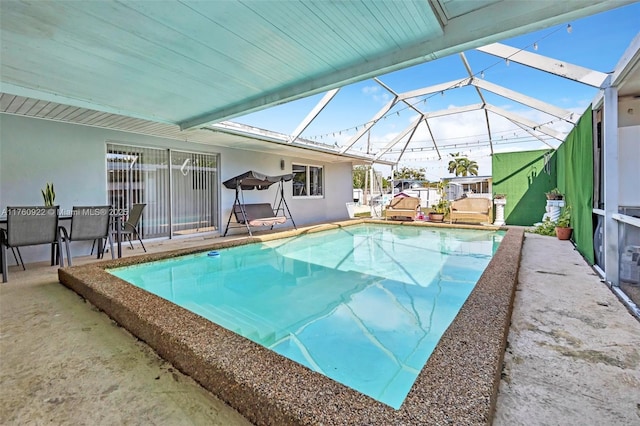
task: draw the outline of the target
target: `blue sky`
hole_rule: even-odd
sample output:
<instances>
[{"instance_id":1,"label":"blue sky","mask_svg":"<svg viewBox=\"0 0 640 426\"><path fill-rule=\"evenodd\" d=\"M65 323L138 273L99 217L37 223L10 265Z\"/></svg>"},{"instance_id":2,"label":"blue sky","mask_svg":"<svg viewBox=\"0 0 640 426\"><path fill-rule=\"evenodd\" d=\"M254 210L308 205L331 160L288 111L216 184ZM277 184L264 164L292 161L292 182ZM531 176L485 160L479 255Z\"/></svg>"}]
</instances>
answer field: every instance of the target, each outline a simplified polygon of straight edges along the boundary
<instances>
[{"instance_id":1,"label":"blue sky","mask_svg":"<svg viewBox=\"0 0 640 426\"><path fill-rule=\"evenodd\" d=\"M502 40L503 44L606 73L612 71L625 50L640 30L640 2L507 40ZM491 175L491 159L484 112L477 111L430 120L431 129L442 156L439 160L429 133L424 125L419 128L398 166L426 169L428 179L433 180L450 176L446 170L450 152L460 152L479 163L480 175ZM464 52L473 72L478 75L483 69L485 80L579 114L583 112L597 94L597 89L574 82L473 50ZM391 99L391 94L370 79L341 88L338 94L306 130L301 137L325 144L343 144L348 140ZM377 77L398 93L468 77L467 73L458 54ZM290 135L308 113L324 95L320 94L234 119L234 121ZM495 153L548 148L545 144L535 139L523 130L499 116L490 114ZM371 130L370 145L373 152L385 145L419 116L405 105L397 105ZM433 112L478 103L480 99L473 87L463 87L411 100L422 112ZM483 90L488 103L564 132L570 131L570 124ZM367 149L366 135L353 147L362 151ZM390 168L378 167L386 176ZM398 150L405 144L401 142L394 148ZM555 147L559 141L548 141ZM571 32L567 31L567 24L571 24Z\"/></svg>"}]
</instances>

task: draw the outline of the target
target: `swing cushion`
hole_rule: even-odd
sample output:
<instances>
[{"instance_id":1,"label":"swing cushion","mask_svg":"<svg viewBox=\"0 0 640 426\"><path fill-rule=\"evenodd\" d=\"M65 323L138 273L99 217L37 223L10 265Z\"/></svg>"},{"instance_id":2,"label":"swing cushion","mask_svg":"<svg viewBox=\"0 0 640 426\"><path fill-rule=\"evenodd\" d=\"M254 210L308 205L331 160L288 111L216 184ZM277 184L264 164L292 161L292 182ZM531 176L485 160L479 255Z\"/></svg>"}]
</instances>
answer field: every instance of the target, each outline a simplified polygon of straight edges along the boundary
<instances>
[{"instance_id":1,"label":"swing cushion","mask_svg":"<svg viewBox=\"0 0 640 426\"><path fill-rule=\"evenodd\" d=\"M285 216L274 216L274 212L273 209L269 203L258 203L256 204L247 204L241 205L237 203L234 207L234 212L237 222L242 224L246 223L251 226L272 226L276 224L286 223L287 219Z\"/></svg>"}]
</instances>

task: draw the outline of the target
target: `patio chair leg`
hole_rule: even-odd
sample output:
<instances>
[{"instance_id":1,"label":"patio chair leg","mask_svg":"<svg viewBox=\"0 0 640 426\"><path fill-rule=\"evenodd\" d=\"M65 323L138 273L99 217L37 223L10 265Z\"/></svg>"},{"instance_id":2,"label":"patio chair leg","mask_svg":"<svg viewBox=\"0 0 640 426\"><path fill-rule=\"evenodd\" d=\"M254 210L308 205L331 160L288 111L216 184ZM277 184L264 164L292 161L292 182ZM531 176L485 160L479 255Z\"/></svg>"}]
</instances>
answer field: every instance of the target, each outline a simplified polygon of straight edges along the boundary
<instances>
[{"instance_id":1,"label":"patio chair leg","mask_svg":"<svg viewBox=\"0 0 640 426\"><path fill-rule=\"evenodd\" d=\"M20 251L18 247L16 247L17 253L21 264L24 271L25 270L26 272L26 269L22 258L21 255ZM14 251L14 255L15 257L15 253Z\"/></svg>"},{"instance_id":2,"label":"patio chair leg","mask_svg":"<svg viewBox=\"0 0 640 426\"><path fill-rule=\"evenodd\" d=\"M104 254L105 246L105 244L103 244L103 240L101 237L98 241L97 255L97 259L102 259Z\"/></svg>"},{"instance_id":3,"label":"patio chair leg","mask_svg":"<svg viewBox=\"0 0 640 426\"><path fill-rule=\"evenodd\" d=\"M7 262L5 246L2 244L0 244L0 261L2 268L3 283L7 283Z\"/></svg>"},{"instance_id":4,"label":"patio chair leg","mask_svg":"<svg viewBox=\"0 0 640 426\"><path fill-rule=\"evenodd\" d=\"M18 259L16 255L16 248L12 247L12 252L17 266L21 264L18 260ZM21 265L23 266L23 270L25 270L24 265L24 264Z\"/></svg>"},{"instance_id":5,"label":"patio chair leg","mask_svg":"<svg viewBox=\"0 0 640 426\"><path fill-rule=\"evenodd\" d=\"M137 230L136 231L136 235L145 253L146 253L146 249Z\"/></svg>"},{"instance_id":6,"label":"patio chair leg","mask_svg":"<svg viewBox=\"0 0 640 426\"><path fill-rule=\"evenodd\" d=\"M110 250L112 258L112 260L115 259L115 254L113 246L113 241L110 234L108 236L108 241L110 246ZM107 241L105 241L105 250L107 249L106 245ZM104 256L104 252L103 250L103 254Z\"/></svg>"}]
</instances>

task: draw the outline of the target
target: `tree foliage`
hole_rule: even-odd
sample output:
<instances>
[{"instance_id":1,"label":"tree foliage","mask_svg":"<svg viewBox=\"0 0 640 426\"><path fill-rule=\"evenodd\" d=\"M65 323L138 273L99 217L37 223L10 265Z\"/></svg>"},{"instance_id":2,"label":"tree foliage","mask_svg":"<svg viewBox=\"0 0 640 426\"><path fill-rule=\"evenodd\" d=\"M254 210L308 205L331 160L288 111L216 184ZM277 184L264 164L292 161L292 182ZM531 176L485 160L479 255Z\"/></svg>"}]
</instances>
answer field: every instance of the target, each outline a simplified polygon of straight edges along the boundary
<instances>
[{"instance_id":1,"label":"tree foliage","mask_svg":"<svg viewBox=\"0 0 640 426\"><path fill-rule=\"evenodd\" d=\"M399 170L393 170L393 179L397 180L400 179L422 180L426 180L425 175L425 169L423 168L418 169L403 167Z\"/></svg>"},{"instance_id":2,"label":"tree foliage","mask_svg":"<svg viewBox=\"0 0 640 426\"><path fill-rule=\"evenodd\" d=\"M458 176L478 175L478 165L476 161L470 160L466 157L461 157L459 153L451 153L450 155L454 158L449 162L448 167L449 173L453 173Z\"/></svg>"},{"instance_id":3,"label":"tree foliage","mask_svg":"<svg viewBox=\"0 0 640 426\"><path fill-rule=\"evenodd\" d=\"M365 184L366 176L368 172L368 166L355 166L353 169L353 188L364 189Z\"/></svg>"},{"instance_id":4,"label":"tree foliage","mask_svg":"<svg viewBox=\"0 0 640 426\"><path fill-rule=\"evenodd\" d=\"M370 170L370 166L357 165L359 166L354 166L352 175L353 177L353 189L365 189L365 184L368 180L367 176L368 176ZM382 178L382 185L384 191L389 187L389 183L387 179Z\"/></svg>"}]
</instances>

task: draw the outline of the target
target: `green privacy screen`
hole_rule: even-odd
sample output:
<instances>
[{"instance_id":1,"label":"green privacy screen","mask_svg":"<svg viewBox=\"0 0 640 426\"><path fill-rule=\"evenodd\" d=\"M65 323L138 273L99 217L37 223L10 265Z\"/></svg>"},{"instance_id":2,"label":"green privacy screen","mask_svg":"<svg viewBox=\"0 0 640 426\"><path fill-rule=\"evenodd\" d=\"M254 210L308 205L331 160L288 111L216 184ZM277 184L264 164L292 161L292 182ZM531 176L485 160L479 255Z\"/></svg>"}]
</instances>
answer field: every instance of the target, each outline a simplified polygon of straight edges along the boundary
<instances>
[{"instance_id":1,"label":"green privacy screen","mask_svg":"<svg viewBox=\"0 0 640 426\"><path fill-rule=\"evenodd\" d=\"M534 223L541 222L545 212L546 202L545 193L556 187L556 157L551 150L530 151L494 154L492 158L493 192L497 194L506 194L505 221L508 225L532 226Z\"/></svg>"},{"instance_id":2,"label":"green privacy screen","mask_svg":"<svg viewBox=\"0 0 640 426\"><path fill-rule=\"evenodd\" d=\"M593 218L592 214L593 184L593 138L592 111L589 106L563 144L557 149L557 163L558 167L557 180L557 186L565 195L565 204L571 206L572 215L571 224L574 229L572 237L579 251L590 264L594 264L593 243Z\"/></svg>"},{"instance_id":3,"label":"green privacy screen","mask_svg":"<svg viewBox=\"0 0 640 426\"><path fill-rule=\"evenodd\" d=\"M593 158L592 111L589 107L557 151L544 150L494 154L492 160L493 188L494 194L507 194L507 203L505 207L505 220L508 225L530 226L541 221L545 212L546 200L545 193L556 187L565 195L565 203L571 206L572 214L571 224L574 229L572 239L579 251L589 263L594 264L593 243L592 203L593 189Z\"/></svg>"}]
</instances>

